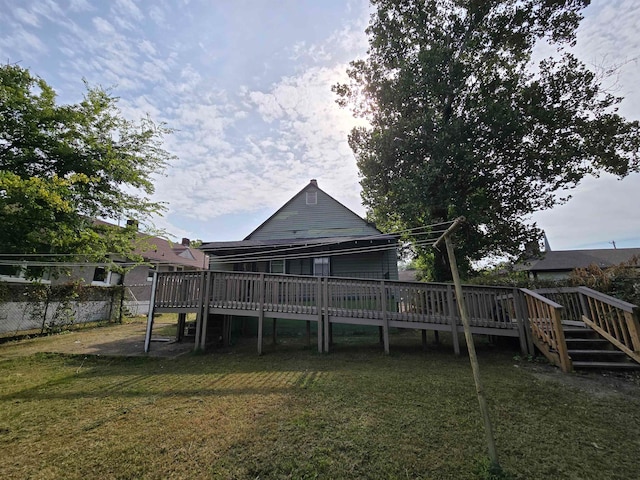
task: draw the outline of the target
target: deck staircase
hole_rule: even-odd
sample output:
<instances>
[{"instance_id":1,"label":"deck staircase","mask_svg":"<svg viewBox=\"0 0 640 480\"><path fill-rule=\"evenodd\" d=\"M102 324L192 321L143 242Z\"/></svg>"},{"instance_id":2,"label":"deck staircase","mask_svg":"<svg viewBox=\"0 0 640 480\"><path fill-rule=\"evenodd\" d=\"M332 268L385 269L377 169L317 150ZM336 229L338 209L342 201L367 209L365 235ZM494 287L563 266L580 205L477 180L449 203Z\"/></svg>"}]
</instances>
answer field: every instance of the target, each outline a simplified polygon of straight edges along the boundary
<instances>
[{"instance_id":1,"label":"deck staircase","mask_svg":"<svg viewBox=\"0 0 640 480\"><path fill-rule=\"evenodd\" d=\"M634 361L622 351L616 348L606 339L582 322L563 322L563 328L569 356L571 358L574 369L579 370L595 369L610 370L640 370L640 364Z\"/></svg>"}]
</instances>

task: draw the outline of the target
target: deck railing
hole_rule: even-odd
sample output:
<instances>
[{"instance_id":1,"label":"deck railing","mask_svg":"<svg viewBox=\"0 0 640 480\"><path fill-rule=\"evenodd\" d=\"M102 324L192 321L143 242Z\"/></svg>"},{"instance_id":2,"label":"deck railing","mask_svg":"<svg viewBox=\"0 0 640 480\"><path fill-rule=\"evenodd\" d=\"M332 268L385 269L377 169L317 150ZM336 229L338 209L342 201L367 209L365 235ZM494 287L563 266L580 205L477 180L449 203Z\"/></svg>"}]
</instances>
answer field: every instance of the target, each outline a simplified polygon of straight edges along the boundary
<instances>
[{"instance_id":1,"label":"deck railing","mask_svg":"<svg viewBox=\"0 0 640 480\"><path fill-rule=\"evenodd\" d=\"M237 310L256 310L261 308L268 312L316 314L319 308L334 317L380 319L384 317L392 321L405 322L425 322L439 324L460 323L454 290L450 284L408 282L346 278L322 277L212 271L208 272L158 272L156 291L155 306L161 309L196 309L203 301L202 291L210 308ZM469 313L471 326L510 329L517 329L517 312L514 300L514 289L482 286L465 286L463 292Z\"/></svg>"},{"instance_id":2,"label":"deck railing","mask_svg":"<svg viewBox=\"0 0 640 480\"><path fill-rule=\"evenodd\" d=\"M572 371L572 363L568 353L562 323L562 314L563 306L546 297L527 289L521 289L525 297L528 318L533 342L546 357L549 361L558 366L565 372Z\"/></svg>"},{"instance_id":3,"label":"deck railing","mask_svg":"<svg viewBox=\"0 0 640 480\"><path fill-rule=\"evenodd\" d=\"M562 288L537 290L545 296L572 305L572 312L570 320L578 320L582 321L636 361L640 363L640 311L638 307L627 302L622 301L586 287L575 287L571 288Z\"/></svg>"},{"instance_id":4,"label":"deck railing","mask_svg":"<svg viewBox=\"0 0 640 480\"><path fill-rule=\"evenodd\" d=\"M204 278L204 272L162 272L157 274L158 278L155 294L155 306L162 308L197 308L200 304Z\"/></svg>"}]
</instances>

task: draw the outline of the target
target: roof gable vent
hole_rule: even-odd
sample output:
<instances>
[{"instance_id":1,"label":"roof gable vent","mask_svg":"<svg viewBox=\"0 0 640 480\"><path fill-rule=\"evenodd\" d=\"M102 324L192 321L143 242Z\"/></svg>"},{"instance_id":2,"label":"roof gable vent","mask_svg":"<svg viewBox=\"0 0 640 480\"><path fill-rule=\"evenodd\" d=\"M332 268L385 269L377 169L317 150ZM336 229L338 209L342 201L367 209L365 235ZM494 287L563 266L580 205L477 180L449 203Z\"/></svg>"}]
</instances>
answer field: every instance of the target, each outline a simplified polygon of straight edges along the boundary
<instances>
[{"instance_id":1,"label":"roof gable vent","mask_svg":"<svg viewBox=\"0 0 640 480\"><path fill-rule=\"evenodd\" d=\"M306 204L309 205L316 205L317 203L317 191L313 191L311 192L306 192Z\"/></svg>"}]
</instances>

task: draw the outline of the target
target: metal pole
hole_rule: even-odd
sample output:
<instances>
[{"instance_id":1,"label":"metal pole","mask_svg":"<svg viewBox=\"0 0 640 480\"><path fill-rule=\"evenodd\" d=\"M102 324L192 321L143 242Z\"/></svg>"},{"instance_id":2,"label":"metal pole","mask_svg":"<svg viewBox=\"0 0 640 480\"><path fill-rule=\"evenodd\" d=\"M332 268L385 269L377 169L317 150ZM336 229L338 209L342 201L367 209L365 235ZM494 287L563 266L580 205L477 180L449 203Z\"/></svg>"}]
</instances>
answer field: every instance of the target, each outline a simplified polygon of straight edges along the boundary
<instances>
[{"instance_id":1,"label":"metal pole","mask_svg":"<svg viewBox=\"0 0 640 480\"><path fill-rule=\"evenodd\" d=\"M499 465L495 442L487 404L480 378L479 367L469 321L465 302L463 297L462 288L452 243L447 232L444 237L451 269L459 309L464 329L465 337L471 364L477 395L484 424L490 459L493 464Z\"/></svg>"}]
</instances>

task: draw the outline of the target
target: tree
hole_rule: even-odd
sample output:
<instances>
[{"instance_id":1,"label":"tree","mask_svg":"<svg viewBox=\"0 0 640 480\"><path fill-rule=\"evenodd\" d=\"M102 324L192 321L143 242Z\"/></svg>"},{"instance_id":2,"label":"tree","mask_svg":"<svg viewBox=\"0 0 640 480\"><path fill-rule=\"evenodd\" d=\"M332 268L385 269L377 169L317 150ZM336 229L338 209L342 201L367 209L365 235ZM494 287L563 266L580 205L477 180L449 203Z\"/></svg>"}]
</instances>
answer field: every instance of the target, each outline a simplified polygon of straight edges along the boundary
<instances>
[{"instance_id":1,"label":"tree","mask_svg":"<svg viewBox=\"0 0 640 480\"><path fill-rule=\"evenodd\" d=\"M621 177L639 169L640 125L626 120L615 112L621 100L601 87L602 76L583 65L570 51L586 0L371 0L375 8L368 27L369 47L367 58L350 63L348 83L334 86L340 106L351 106L355 115L367 119L370 127L355 128L348 137L362 177L363 199L372 220L385 230L408 230L465 215L468 221L457 237L460 268L469 270L470 263L490 255L517 256L528 242L539 238L540 231L528 221L532 213L568 200L566 193L586 176L606 171ZM417 249L431 263L433 279L447 279L448 271L443 254ZM555 45L557 54L533 64L532 51L540 41ZM415 234L409 240L420 240Z\"/></svg>"},{"instance_id":2,"label":"tree","mask_svg":"<svg viewBox=\"0 0 640 480\"><path fill-rule=\"evenodd\" d=\"M108 254L129 255L133 248L137 228L116 228L93 221L98 217L115 219L122 218L144 221L165 208L162 204L148 199L154 190L152 175L161 172L171 157L162 147L162 138L169 130L145 117L136 123L124 119L117 107L117 99L104 89L88 87L83 101L70 105L57 105L55 91L44 81L18 65L0 66L0 225L0 254L25 254L58 255L63 258L70 254L90 254L93 261L105 261L112 257Z\"/></svg>"}]
</instances>

